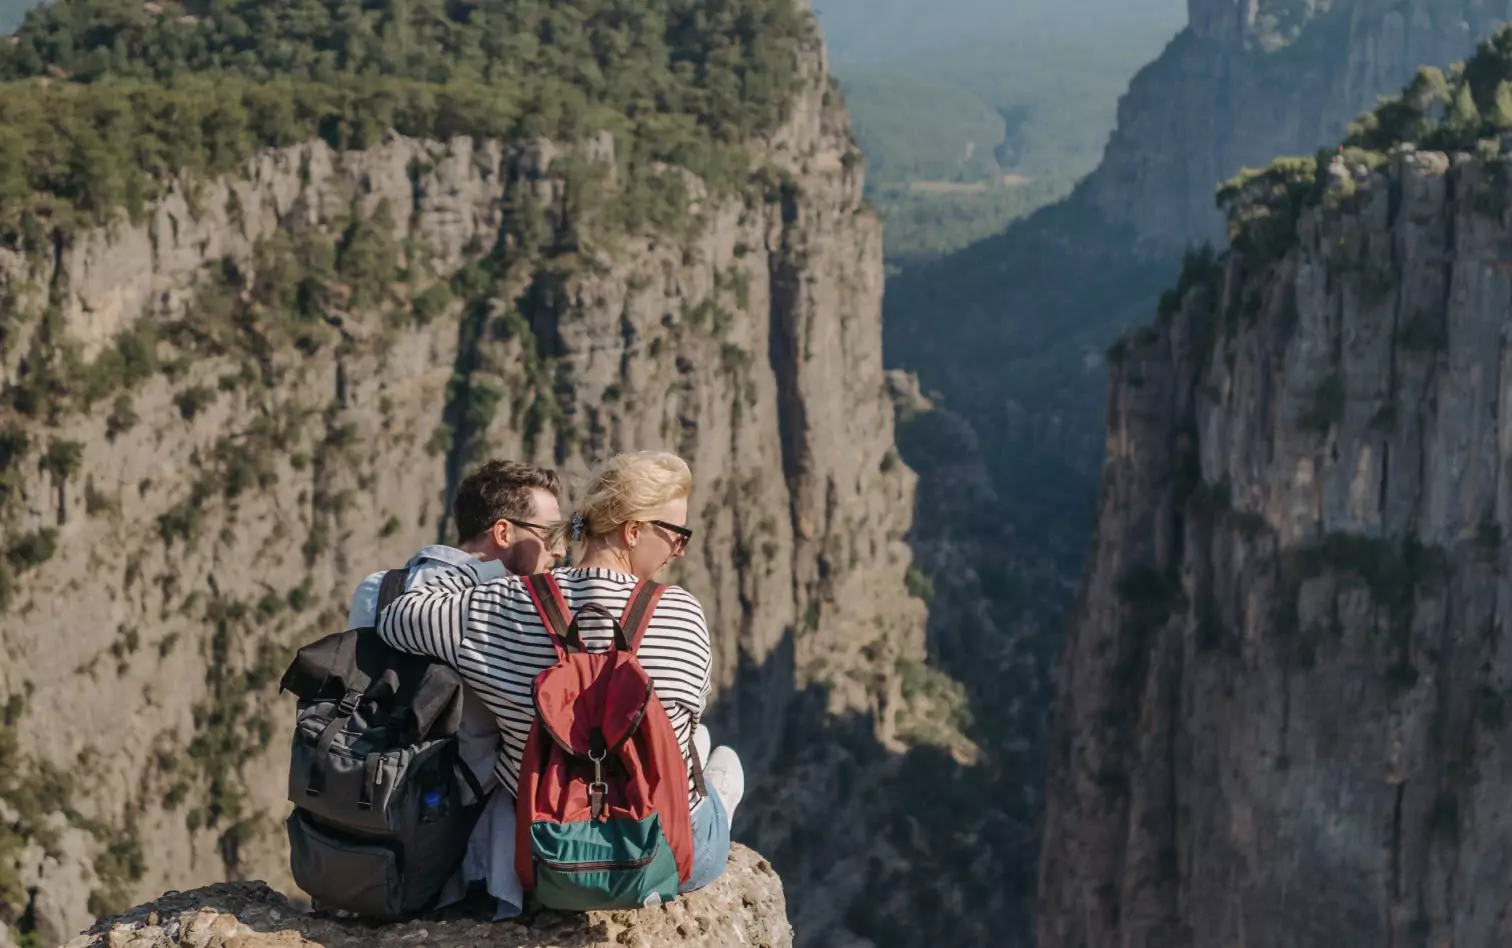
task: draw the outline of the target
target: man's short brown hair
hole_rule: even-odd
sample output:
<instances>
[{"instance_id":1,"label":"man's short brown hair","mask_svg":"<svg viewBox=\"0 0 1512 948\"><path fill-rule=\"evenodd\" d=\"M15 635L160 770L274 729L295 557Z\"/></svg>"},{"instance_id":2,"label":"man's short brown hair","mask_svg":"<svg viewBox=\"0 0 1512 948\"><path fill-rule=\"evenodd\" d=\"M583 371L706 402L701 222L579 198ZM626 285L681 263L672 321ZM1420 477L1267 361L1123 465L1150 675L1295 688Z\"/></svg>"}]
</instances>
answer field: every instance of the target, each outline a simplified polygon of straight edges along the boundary
<instances>
[{"instance_id":1,"label":"man's short brown hair","mask_svg":"<svg viewBox=\"0 0 1512 948\"><path fill-rule=\"evenodd\" d=\"M453 499L452 512L460 543L466 543L482 535L501 519L530 521L534 508L532 490L545 489L560 498L561 484L558 474L553 470L515 461L495 460L485 464L462 480Z\"/></svg>"}]
</instances>

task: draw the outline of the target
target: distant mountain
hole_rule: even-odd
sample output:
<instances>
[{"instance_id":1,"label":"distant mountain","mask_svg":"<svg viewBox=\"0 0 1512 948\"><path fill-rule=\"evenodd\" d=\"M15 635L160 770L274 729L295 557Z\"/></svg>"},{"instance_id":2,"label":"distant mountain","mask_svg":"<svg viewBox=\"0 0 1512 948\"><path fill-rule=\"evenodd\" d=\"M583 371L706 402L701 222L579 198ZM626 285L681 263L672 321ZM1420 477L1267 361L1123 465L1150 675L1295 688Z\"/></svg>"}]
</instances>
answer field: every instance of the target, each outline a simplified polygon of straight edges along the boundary
<instances>
[{"instance_id":1,"label":"distant mountain","mask_svg":"<svg viewBox=\"0 0 1512 948\"><path fill-rule=\"evenodd\" d=\"M1153 58L1182 25L1184 8L1180 0L1158 0L1133 6L1097 0L1008 4L955 0L927 4L916 0L885 0L875 5L854 0L817 0L816 6L833 51L834 69L851 110L856 133L868 160L872 196L888 220L888 255L893 264L913 264L997 233L1011 221L1068 194L1076 181L1096 167L1114 120L1119 95L1139 67Z\"/></svg>"}]
</instances>

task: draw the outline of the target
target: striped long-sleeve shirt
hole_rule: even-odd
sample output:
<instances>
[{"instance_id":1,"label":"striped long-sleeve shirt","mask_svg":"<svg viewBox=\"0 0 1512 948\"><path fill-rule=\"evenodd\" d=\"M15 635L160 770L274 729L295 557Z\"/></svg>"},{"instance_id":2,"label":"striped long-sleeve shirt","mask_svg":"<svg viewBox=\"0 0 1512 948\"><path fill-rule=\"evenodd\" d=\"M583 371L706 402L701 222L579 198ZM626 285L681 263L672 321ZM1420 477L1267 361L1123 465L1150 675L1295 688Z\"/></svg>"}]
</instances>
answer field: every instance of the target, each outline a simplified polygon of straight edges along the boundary
<instances>
[{"instance_id":1,"label":"striped long-sleeve shirt","mask_svg":"<svg viewBox=\"0 0 1512 948\"><path fill-rule=\"evenodd\" d=\"M515 792L524 746L535 715L531 692L535 677L558 661L555 649L520 577L508 576L480 583L476 571L460 571L409 590L379 616L378 635L399 650L438 658L457 670L496 717L504 739L495 773L511 795ZM693 729L710 693L711 652L709 635L700 602L683 588L667 587L648 625L638 656L675 730L685 761L689 760ZM567 568L553 571L571 613L590 601L599 603L620 616L636 583L635 576L606 569ZM607 650L611 643L612 625L592 611L583 617L579 627L586 647L593 651ZM690 776L690 799L696 800Z\"/></svg>"}]
</instances>

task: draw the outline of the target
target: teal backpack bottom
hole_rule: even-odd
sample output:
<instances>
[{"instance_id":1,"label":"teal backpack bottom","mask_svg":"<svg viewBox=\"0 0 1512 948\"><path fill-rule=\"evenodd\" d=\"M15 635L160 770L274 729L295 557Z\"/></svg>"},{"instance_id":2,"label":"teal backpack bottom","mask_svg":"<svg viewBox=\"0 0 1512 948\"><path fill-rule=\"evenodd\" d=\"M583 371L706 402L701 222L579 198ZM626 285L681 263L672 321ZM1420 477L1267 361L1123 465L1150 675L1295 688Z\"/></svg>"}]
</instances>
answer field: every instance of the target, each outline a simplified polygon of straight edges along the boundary
<instances>
[{"instance_id":1,"label":"teal backpack bottom","mask_svg":"<svg viewBox=\"0 0 1512 948\"><path fill-rule=\"evenodd\" d=\"M536 897L544 908L568 911L646 908L675 898L680 884L675 856L661 829L659 814L640 821L621 819L560 823L537 821L531 827L532 855L535 863Z\"/></svg>"}]
</instances>

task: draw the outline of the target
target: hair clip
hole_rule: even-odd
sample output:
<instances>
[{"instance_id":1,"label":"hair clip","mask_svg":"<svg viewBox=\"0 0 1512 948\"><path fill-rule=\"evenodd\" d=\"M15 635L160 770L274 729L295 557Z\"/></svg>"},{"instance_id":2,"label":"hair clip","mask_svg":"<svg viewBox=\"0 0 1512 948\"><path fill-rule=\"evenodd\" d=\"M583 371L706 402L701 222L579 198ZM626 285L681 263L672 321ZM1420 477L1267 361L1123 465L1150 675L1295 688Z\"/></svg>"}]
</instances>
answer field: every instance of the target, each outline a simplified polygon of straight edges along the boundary
<instances>
[{"instance_id":1,"label":"hair clip","mask_svg":"<svg viewBox=\"0 0 1512 948\"><path fill-rule=\"evenodd\" d=\"M584 520L580 512L574 512L571 519L571 539L574 541L581 541L583 537L584 524Z\"/></svg>"}]
</instances>

